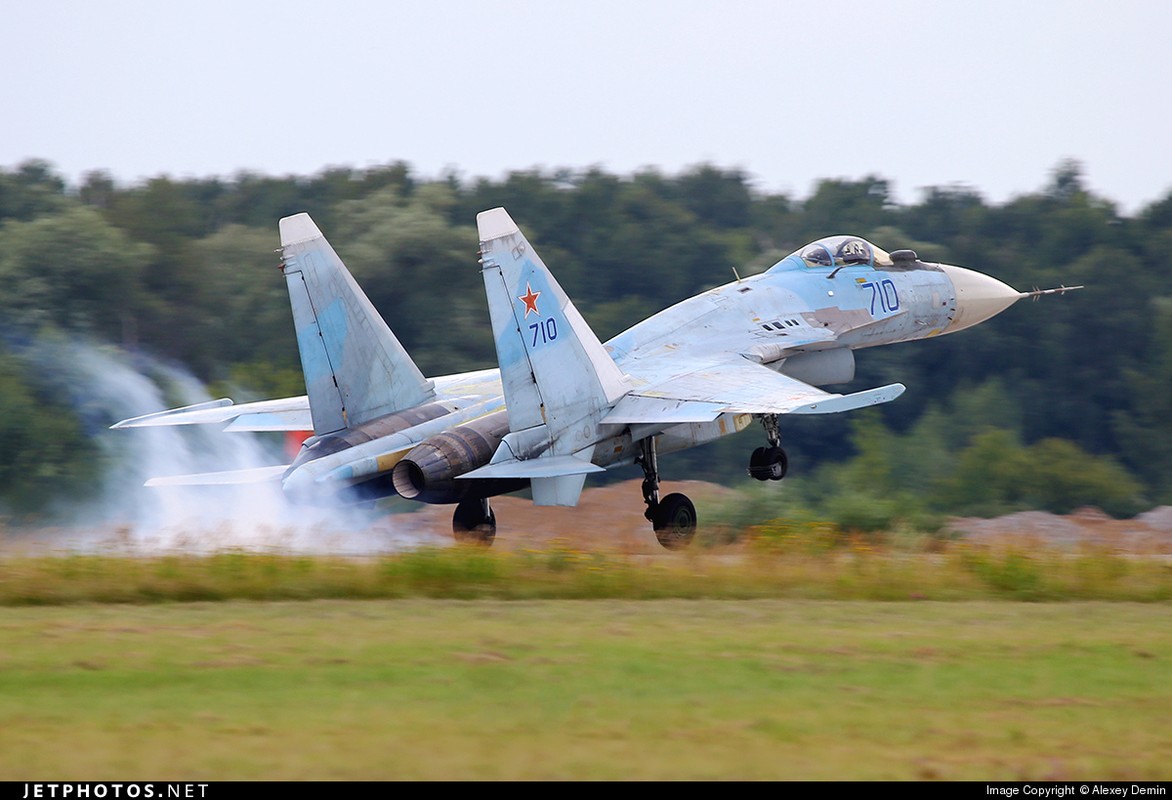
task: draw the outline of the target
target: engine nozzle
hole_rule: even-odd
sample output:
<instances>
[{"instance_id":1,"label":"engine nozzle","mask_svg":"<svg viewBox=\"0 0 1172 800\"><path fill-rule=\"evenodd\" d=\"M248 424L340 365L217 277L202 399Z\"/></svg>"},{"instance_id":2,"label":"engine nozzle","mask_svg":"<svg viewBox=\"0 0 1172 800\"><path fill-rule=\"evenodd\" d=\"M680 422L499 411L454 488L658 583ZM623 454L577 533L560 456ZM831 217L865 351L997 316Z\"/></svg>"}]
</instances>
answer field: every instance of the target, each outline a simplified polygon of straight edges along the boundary
<instances>
[{"instance_id":1,"label":"engine nozzle","mask_svg":"<svg viewBox=\"0 0 1172 800\"><path fill-rule=\"evenodd\" d=\"M406 454L392 470L392 481L396 492L403 497L421 502L440 504L455 503L480 489L475 481L457 481L457 477L487 464L509 430L507 412L502 411L426 439Z\"/></svg>"}]
</instances>

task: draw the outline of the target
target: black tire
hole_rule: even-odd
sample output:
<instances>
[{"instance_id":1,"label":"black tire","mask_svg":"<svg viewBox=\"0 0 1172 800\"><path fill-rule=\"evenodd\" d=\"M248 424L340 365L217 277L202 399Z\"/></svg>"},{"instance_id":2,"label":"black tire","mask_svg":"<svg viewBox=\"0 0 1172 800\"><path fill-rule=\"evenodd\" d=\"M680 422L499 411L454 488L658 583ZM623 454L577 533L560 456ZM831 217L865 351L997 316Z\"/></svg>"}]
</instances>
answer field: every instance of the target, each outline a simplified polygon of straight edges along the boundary
<instances>
[{"instance_id":1,"label":"black tire","mask_svg":"<svg viewBox=\"0 0 1172 800\"><path fill-rule=\"evenodd\" d=\"M775 481L780 481L785 477L788 471L788 458L786 452L780 447L772 447L767 449L767 456L771 471L769 479Z\"/></svg>"},{"instance_id":2,"label":"black tire","mask_svg":"<svg viewBox=\"0 0 1172 800\"><path fill-rule=\"evenodd\" d=\"M495 512L490 508L486 517L483 511L483 500L473 498L461 501L456 507L453 517L453 537L457 543L490 547L494 541L496 530Z\"/></svg>"},{"instance_id":3,"label":"black tire","mask_svg":"<svg viewBox=\"0 0 1172 800\"><path fill-rule=\"evenodd\" d=\"M765 455L767 447L758 447L752 453L749 460L748 472L749 476L760 481L767 481L770 477L770 472Z\"/></svg>"},{"instance_id":4,"label":"black tire","mask_svg":"<svg viewBox=\"0 0 1172 800\"><path fill-rule=\"evenodd\" d=\"M788 471L788 456L781 447L758 447L752 452L749 463L748 474L752 477L760 481L772 480L777 481L783 479Z\"/></svg>"},{"instance_id":5,"label":"black tire","mask_svg":"<svg viewBox=\"0 0 1172 800\"><path fill-rule=\"evenodd\" d=\"M697 515L692 501L685 495L678 493L672 493L663 498L654 511L653 525L657 539L664 548L674 550L685 548L692 542L697 529Z\"/></svg>"}]
</instances>

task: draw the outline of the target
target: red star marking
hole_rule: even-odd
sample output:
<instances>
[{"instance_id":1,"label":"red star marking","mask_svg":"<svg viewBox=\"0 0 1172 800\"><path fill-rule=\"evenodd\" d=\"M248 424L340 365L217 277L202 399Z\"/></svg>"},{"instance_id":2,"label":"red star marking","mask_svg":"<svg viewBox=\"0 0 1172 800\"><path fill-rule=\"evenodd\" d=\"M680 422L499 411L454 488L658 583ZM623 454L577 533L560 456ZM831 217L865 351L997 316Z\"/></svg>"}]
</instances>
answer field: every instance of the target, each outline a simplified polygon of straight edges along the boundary
<instances>
[{"instance_id":1,"label":"red star marking","mask_svg":"<svg viewBox=\"0 0 1172 800\"><path fill-rule=\"evenodd\" d=\"M526 294L518 297L525 305L525 318L527 318L531 312L536 314L540 314L537 305L537 300L542 292L534 292L527 282L527 290Z\"/></svg>"}]
</instances>

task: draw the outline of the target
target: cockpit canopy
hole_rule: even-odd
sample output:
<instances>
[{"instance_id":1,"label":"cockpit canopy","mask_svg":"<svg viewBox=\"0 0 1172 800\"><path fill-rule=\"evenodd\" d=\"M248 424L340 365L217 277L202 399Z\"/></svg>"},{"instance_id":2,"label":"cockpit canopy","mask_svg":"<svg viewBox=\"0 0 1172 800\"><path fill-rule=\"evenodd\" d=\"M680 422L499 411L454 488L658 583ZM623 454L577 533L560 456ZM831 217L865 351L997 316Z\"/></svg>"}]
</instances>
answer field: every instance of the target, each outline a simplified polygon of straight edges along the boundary
<instances>
[{"instance_id":1,"label":"cockpit canopy","mask_svg":"<svg viewBox=\"0 0 1172 800\"><path fill-rule=\"evenodd\" d=\"M893 262L889 254L861 237L846 235L838 235L823 238L804 246L779 263L798 261L801 265L809 268L828 267L838 267L854 265L879 266L891 267Z\"/></svg>"}]
</instances>

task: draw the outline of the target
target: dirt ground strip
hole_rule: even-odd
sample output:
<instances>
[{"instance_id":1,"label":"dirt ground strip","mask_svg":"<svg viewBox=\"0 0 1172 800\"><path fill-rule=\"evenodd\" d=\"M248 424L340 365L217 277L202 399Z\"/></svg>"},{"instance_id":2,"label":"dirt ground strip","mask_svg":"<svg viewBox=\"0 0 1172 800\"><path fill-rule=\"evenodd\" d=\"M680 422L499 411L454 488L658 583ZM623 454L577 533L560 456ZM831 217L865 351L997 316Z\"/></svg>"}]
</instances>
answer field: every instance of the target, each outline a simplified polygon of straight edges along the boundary
<instances>
[{"instance_id":1,"label":"dirt ground strip","mask_svg":"<svg viewBox=\"0 0 1172 800\"><path fill-rule=\"evenodd\" d=\"M491 502L498 524L497 534L493 547L505 549L545 549L554 546L593 548L601 547L631 554L662 553L650 524L643 515L644 509L639 479L607 486L586 489L576 507L537 507L527 498L508 496L493 498ZM697 481L663 482L661 496L674 492L686 493L698 506L735 494L724 486ZM451 506L429 506L410 515L426 532L443 537L451 537Z\"/></svg>"},{"instance_id":2,"label":"dirt ground strip","mask_svg":"<svg viewBox=\"0 0 1172 800\"><path fill-rule=\"evenodd\" d=\"M51 551L126 552L132 554L240 549L351 555L391 552L425 543L445 545L451 542L451 506L422 506L409 513L394 513L359 528L328 532L313 524L294 531L275 527L271 530L219 529L208 531L179 526L177 530L143 531L112 524L94 528L50 529L0 528L0 555ZM503 496L491 500L499 524L494 548L503 550L546 549L557 547L606 550L634 554L663 554L644 513L638 479L585 490L577 507L536 507L525 497ZM1120 552L1172 555L1172 506L1161 506L1129 520L1117 520L1090 506L1065 516L1034 510L993 518L955 518L948 521L947 529L971 542L1034 542L1051 547L1101 547ZM682 492L690 496L701 510L737 495L732 489L699 481L664 482L661 493Z\"/></svg>"},{"instance_id":3,"label":"dirt ground strip","mask_svg":"<svg viewBox=\"0 0 1172 800\"><path fill-rule=\"evenodd\" d=\"M499 522L495 548L540 548L558 544L569 546L604 546L628 553L658 553L662 552L645 517L638 480L585 490L577 508L535 507L529 499L505 496L491 501ZM1099 546L1126 552L1172 554L1172 506L1161 506L1129 520L1115 520L1096 508L1087 507L1065 516L1042 511L1021 512L996 518L953 518L946 528L973 542L1003 541L1013 538L1063 547ZM696 481L663 483L662 494L677 491L690 495L698 507L736 494L719 485ZM450 537L450 506L431 506L409 515L420 530L438 537Z\"/></svg>"},{"instance_id":4,"label":"dirt ground strip","mask_svg":"<svg viewBox=\"0 0 1172 800\"><path fill-rule=\"evenodd\" d=\"M1131 553L1172 554L1172 506L1160 506L1130 519L1117 521L1095 507L1085 507L1067 515L1058 515L1042 511L1027 511L990 519L960 518L950 521L949 528L971 541L1005 540L1009 536L1027 539L1036 539L1052 546L1072 547L1093 546Z\"/></svg>"}]
</instances>

